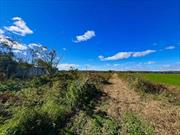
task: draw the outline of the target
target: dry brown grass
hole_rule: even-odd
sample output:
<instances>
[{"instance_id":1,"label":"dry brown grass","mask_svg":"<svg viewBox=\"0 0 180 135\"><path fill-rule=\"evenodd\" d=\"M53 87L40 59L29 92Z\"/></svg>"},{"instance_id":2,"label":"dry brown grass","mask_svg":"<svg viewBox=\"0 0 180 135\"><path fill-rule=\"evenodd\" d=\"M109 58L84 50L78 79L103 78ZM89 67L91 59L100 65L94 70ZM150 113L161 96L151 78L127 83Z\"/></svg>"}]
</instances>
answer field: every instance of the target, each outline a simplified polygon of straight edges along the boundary
<instances>
[{"instance_id":1,"label":"dry brown grass","mask_svg":"<svg viewBox=\"0 0 180 135\"><path fill-rule=\"evenodd\" d=\"M146 98L146 100L142 99L140 95L134 90L129 88L128 83L127 83L119 78L118 77L115 73L110 81L113 85L106 85L104 88L104 92L112 99L109 106L108 111L109 115L110 115L120 120L121 120L122 114L128 111L130 111L136 113L141 117L147 121L153 126L155 130L155 134L160 135L179 135L180 133L180 107L164 101L162 100L154 100L151 96Z\"/></svg>"}]
</instances>

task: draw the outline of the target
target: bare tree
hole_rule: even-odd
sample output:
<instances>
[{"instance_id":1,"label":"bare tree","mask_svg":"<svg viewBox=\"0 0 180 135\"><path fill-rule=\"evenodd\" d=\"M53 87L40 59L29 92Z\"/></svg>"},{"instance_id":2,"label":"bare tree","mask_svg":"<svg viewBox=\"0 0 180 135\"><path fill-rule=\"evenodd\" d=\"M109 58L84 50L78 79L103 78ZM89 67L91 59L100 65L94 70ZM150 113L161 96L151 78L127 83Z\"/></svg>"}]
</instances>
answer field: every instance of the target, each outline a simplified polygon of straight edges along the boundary
<instances>
[{"instance_id":1,"label":"bare tree","mask_svg":"<svg viewBox=\"0 0 180 135\"><path fill-rule=\"evenodd\" d=\"M43 55L41 51L41 57L36 60L37 65L44 68L48 70L49 74L52 74L56 72L58 64L59 64L60 60L60 59L57 55L56 51L54 50L49 51L43 52Z\"/></svg>"}]
</instances>

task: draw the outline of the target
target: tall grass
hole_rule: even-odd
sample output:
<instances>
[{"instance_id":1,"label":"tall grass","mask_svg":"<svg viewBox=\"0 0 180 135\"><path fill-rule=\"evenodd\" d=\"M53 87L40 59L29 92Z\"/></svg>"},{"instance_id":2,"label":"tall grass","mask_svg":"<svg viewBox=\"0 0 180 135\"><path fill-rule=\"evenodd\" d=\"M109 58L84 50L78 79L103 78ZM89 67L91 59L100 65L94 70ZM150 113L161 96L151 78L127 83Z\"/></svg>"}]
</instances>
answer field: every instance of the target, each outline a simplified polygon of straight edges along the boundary
<instances>
[{"instance_id":1,"label":"tall grass","mask_svg":"<svg viewBox=\"0 0 180 135\"><path fill-rule=\"evenodd\" d=\"M122 131L124 132L128 135L152 135L154 130L154 128L145 121L143 120L135 114L131 112L126 112L123 116L123 125L122 129L126 131Z\"/></svg>"},{"instance_id":2,"label":"tall grass","mask_svg":"<svg viewBox=\"0 0 180 135\"><path fill-rule=\"evenodd\" d=\"M4 125L0 126L0 135L22 135L27 134L25 135L35 134L42 135L46 134L51 135L57 134L59 129L63 127L65 124L67 119L74 113L77 108L82 106L90 101L93 97L97 90L95 86L96 85L94 85L88 81L88 78L79 79L77 80L72 80L68 82L67 89L62 89L67 87L62 87L62 82L58 81L54 81L51 88L50 86L44 87L45 88L42 93L32 89L25 89L24 94L18 93L23 97L28 97L28 95L32 95L32 93L34 93L34 97L31 96L33 99L29 101L31 103L24 102L21 106L17 107L16 108L13 114L11 119L5 121ZM42 99L41 100L39 96L36 95L40 94ZM37 98L37 99L40 99L36 101L33 101ZM36 104L33 103L36 102L40 102Z\"/></svg>"}]
</instances>

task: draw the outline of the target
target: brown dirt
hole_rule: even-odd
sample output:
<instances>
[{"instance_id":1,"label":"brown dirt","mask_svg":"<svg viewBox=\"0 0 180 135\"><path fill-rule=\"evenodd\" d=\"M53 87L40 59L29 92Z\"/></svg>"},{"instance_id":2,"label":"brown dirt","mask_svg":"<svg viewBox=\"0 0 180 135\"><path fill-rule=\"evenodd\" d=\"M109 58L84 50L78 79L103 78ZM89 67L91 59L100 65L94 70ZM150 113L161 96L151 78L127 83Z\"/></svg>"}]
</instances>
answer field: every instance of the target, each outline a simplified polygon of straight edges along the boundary
<instances>
[{"instance_id":1,"label":"brown dirt","mask_svg":"<svg viewBox=\"0 0 180 135\"><path fill-rule=\"evenodd\" d=\"M148 100L143 100L138 93L129 87L127 82L126 82L119 78L117 74L114 74L110 80L111 85L107 85L104 87L104 91L111 100L108 110L108 114L117 119L121 120L121 118L122 114L128 111L131 111L138 114L141 117L150 123L155 129L155 134L160 135L180 135L180 108L179 106L175 106L169 103L161 101L154 100L151 98L146 99Z\"/></svg>"}]
</instances>

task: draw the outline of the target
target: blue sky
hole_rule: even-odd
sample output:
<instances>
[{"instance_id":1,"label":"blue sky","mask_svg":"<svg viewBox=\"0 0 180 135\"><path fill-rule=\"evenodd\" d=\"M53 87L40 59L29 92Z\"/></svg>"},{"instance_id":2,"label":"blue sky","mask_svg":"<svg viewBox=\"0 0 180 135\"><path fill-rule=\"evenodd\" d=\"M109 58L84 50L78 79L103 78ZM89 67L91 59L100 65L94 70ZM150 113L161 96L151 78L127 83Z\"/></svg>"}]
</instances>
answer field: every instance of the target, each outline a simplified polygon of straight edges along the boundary
<instances>
[{"instance_id":1,"label":"blue sky","mask_svg":"<svg viewBox=\"0 0 180 135\"><path fill-rule=\"evenodd\" d=\"M58 52L59 56L64 56L59 66L62 69L66 69L71 66L74 66L80 69L87 69L106 70L180 70L180 4L179 0L97 0L86 1L82 0L20 0L0 0L0 28L5 35L10 31L22 42L27 45L32 43L41 44L54 49ZM10 26L17 26L13 23L18 21L18 18L20 22L24 22L27 27L18 31Z\"/></svg>"}]
</instances>

